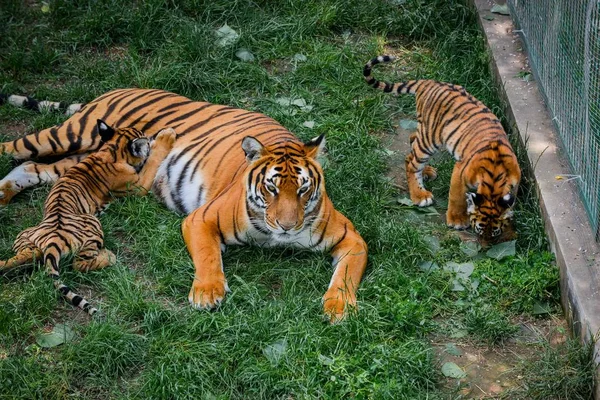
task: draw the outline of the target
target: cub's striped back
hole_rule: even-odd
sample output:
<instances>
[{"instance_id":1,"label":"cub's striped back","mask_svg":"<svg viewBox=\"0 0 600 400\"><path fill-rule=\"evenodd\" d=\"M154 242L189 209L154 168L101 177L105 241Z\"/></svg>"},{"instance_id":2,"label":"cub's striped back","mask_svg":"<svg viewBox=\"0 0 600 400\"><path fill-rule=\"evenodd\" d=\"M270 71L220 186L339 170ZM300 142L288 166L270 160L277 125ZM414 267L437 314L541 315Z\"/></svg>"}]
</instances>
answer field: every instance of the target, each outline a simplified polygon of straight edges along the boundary
<instances>
[{"instance_id":1,"label":"cub's striped back","mask_svg":"<svg viewBox=\"0 0 600 400\"><path fill-rule=\"evenodd\" d=\"M86 299L75 293L61 281L59 273L59 263L61 258L68 254L75 254L74 268L83 271L101 269L115 262L115 255L103 246L103 233L101 225L95 214L116 195L123 195L141 185L140 191L144 192L149 189L156 170L170 149L175 139L175 134L173 130L166 131L160 136L162 146L152 160L147 161L151 146L148 138L140 131L134 128L113 129L104 122L99 119L98 130L102 144L99 150L69 169L56 183L51 190L44 204L44 219L39 225L25 230L18 235L13 246L16 256L5 262L0 262L0 269L10 269L34 259L42 260L58 291L72 304L92 315L97 311ZM150 178L144 176L150 173Z\"/></svg>"}]
</instances>

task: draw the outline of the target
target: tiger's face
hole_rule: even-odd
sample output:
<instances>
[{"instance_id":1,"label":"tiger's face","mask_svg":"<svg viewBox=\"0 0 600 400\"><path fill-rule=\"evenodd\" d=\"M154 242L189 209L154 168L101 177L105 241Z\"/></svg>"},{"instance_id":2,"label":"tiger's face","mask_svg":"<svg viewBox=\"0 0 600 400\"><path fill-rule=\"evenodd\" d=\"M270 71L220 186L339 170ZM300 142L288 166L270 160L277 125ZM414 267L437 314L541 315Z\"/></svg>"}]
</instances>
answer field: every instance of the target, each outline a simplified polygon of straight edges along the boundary
<instances>
[{"instance_id":1,"label":"tiger's face","mask_svg":"<svg viewBox=\"0 0 600 400\"><path fill-rule=\"evenodd\" d=\"M302 146L294 143L285 143L268 147L263 146L258 140L252 137L245 137L242 143L242 147L251 166L246 182L248 211L250 219L255 228L273 235L280 241L287 241L292 239L307 228L317 217L324 187L322 168L315 159L324 145L323 135Z\"/></svg>"},{"instance_id":2,"label":"tiger's face","mask_svg":"<svg viewBox=\"0 0 600 400\"><path fill-rule=\"evenodd\" d=\"M510 228L513 214L513 206L515 202L515 196L510 192L502 196L489 198L479 193L471 192L466 193L467 201L467 211L472 229L480 236L487 240L497 238Z\"/></svg>"},{"instance_id":3,"label":"tiger's face","mask_svg":"<svg viewBox=\"0 0 600 400\"><path fill-rule=\"evenodd\" d=\"M119 161L124 162L132 166L139 172L149 155L150 151L150 141L142 132L134 128L125 128L115 129L111 127L102 120L98 120L97 124L102 143L102 145L112 149L115 157L115 161Z\"/></svg>"}]
</instances>

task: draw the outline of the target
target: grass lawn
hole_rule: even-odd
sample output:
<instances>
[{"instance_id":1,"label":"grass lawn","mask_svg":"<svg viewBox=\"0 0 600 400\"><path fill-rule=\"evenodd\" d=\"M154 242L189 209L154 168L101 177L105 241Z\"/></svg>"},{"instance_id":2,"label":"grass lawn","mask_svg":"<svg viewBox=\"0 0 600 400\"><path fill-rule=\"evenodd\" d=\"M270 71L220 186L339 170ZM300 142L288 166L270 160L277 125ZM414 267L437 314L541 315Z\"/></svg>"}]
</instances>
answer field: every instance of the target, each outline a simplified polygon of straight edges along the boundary
<instances>
[{"instance_id":1,"label":"grass lawn","mask_svg":"<svg viewBox=\"0 0 600 400\"><path fill-rule=\"evenodd\" d=\"M0 0L0 92L73 102L89 101L110 89L126 87L162 88L193 98L267 113L304 140L326 132L328 151L325 167L328 192L336 207L351 219L369 245L369 264L358 294L360 312L333 327L322 320L320 300L331 275L330 260L325 255L290 249L228 248L223 258L231 292L218 312L195 312L186 301L194 270L180 234L181 216L169 211L151 196L116 200L102 217L107 247L118 254L117 264L103 271L84 274L66 269L63 280L101 309L102 318L90 319L61 300L43 270L31 267L0 276L0 398L172 399L179 398L349 398L439 399L460 398L469 381L446 380L430 339L500 346L519 331L518 318L535 318L540 305L559 313L558 271L548 250L542 223L530 182L525 178L518 198L516 254L499 260L469 253L457 234L447 229L438 217L421 214L396 202L400 193L385 175L388 158L405 156L388 152L381 137L392 134L401 119L415 119L414 97L395 98L365 86L361 68L369 58L389 51L401 57L392 67L377 68L376 75L391 80L429 78L461 84L505 120L488 68L488 59L473 11L460 1L379 0L233 1L49 1L48 7L37 1ZM560 351L537 344L542 357L529 369L539 381L527 380L509 398L589 398L592 383L589 350L570 342ZM24 192L0 212L0 259L9 258L14 237L23 229L39 222L47 187ZM4 105L0 110L0 135L5 139L51 126L66 119L58 113L36 113ZM441 176L433 184L437 210L443 214L452 162L443 156L436 162ZM56 347L41 348L36 338L63 322L75 332L72 341ZM474 272L458 291L452 273L442 268L425 271L422 262L473 264ZM222 47L215 32L226 24L240 34L235 43ZM0 177L11 169L9 158L0 158ZM303 99L309 107L286 106L285 99Z\"/></svg>"}]
</instances>

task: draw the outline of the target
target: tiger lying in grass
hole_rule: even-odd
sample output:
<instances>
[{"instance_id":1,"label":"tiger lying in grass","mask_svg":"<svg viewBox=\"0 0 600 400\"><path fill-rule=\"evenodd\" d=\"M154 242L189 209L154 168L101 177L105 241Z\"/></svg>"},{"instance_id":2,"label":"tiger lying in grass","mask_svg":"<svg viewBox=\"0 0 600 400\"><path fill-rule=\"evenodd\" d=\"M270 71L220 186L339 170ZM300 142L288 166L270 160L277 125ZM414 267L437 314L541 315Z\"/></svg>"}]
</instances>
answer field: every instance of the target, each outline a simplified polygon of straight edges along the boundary
<instances>
[{"instance_id":1,"label":"tiger lying in grass","mask_svg":"<svg viewBox=\"0 0 600 400\"><path fill-rule=\"evenodd\" d=\"M325 144L323 135L304 143L277 122L263 114L223 105L195 101L173 93L156 89L118 89L107 93L85 105L69 106L17 96L4 96L9 102L31 108L62 108L76 112L64 123L18 139L0 144L0 153L7 153L19 161L52 155L65 157L54 164L31 163L18 166L0 181L0 205L6 204L20 191L44 181L52 181L75 163L79 154L95 150L99 144L98 134L89 121L101 118L113 126L133 126L151 136L164 126L173 127L177 132L176 143L156 174L153 191L171 210L188 215L182 226L184 240L194 263L195 273L187 299L193 307L207 309L217 307L222 301L228 288L220 253L228 245L293 246L318 251L328 251L332 257L334 269L330 283L323 297L323 309L331 321L338 321L357 306L356 291L367 264L367 245L350 221L336 209L326 193L324 175L317 159Z\"/></svg>"},{"instance_id":2,"label":"tiger lying in grass","mask_svg":"<svg viewBox=\"0 0 600 400\"><path fill-rule=\"evenodd\" d=\"M97 310L82 297L73 292L59 278L59 260L71 252L75 257L73 267L80 271L97 270L113 264L116 256L103 246L103 233L101 224L95 214L110 201L113 195L124 195L138 187L138 192L143 195L149 191L158 168L171 149L175 141L175 130L167 129L160 132L153 143L139 130L132 128L115 130L99 119L97 125L102 144L99 150L69 169L56 183L50 191L44 206L44 219L39 225L22 231L16 238L13 248L17 255L4 262L0 261L0 270L6 270L36 259L41 259L49 275L53 278L55 288L73 305L79 307L92 316Z\"/></svg>"},{"instance_id":3,"label":"tiger lying in grass","mask_svg":"<svg viewBox=\"0 0 600 400\"><path fill-rule=\"evenodd\" d=\"M374 65L392 61L391 56L379 56L371 60L365 65L363 74L367 84L391 94L416 94L417 112L417 133L411 136L412 149L406 158L406 173L411 199L415 205L423 207L433 204L433 194L424 188L423 177L435 178L437 172L427 164L431 156L441 148L445 148L456 161L451 179L446 224L457 229L465 229L470 225L484 241L499 237L511 229L511 221L521 173L516 157L500 122L487 107L468 93L461 86L429 80L417 80L395 83L382 82L372 77L371 70Z\"/></svg>"}]
</instances>

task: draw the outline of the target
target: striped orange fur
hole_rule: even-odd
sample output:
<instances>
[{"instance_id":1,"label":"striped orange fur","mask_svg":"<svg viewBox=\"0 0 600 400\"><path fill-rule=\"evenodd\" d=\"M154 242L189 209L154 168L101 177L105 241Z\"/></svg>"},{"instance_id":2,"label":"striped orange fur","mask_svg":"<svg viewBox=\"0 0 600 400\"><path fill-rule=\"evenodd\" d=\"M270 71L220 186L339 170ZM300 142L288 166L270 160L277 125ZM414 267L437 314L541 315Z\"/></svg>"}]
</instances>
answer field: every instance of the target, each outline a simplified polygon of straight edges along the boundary
<instances>
[{"instance_id":1,"label":"striped orange fur","mask_svg":"<svg viewBox=\"0 0 600 400\"><path fill-rule=\"evenodd\" d=\"M195 308L214 308L221 302L228 288L221 260L221 250L228 245L242 245L254 243L265 246L285 245L329 252L333 258L334 272L328 289L323 297L325 313L334 321L341 319L356 306L356 291L367 262L367 246L350 221L335 209L326 193L323 173L316 158L325 144L322 136L304 144L281 125L265 115L228 106L194 101L167 91L148 89L120 89L108 93L88 103L61 125L0 145L3 150L20 160L50 155L68 156L55 164L47 165L36 163L19 166L0 182L0 201L8 202L18 192L43 180L52 180L69 167L78 153L93 151L99 144L98 133L91 121L99 118L116 127L131 126L144 132L151 137L162 127L168 126L177 130L177 139L173 149L159 168L154 182L153 191L169 208L182 214L189 214L182 226L184 239L195 266L195 275L188 298Z\"/></svg>"},{"instance_id":2,"label":"striped orange fur","mask_svg":"<svg viewBox=\"0 0 600 400\"><path fill-rule=\"evenodd\" d=\"M522 175L515 155L500 121L485 105L471 95L462 86L429 80L416 80L395 83L381 82L371 75L373 65L393 61L393 56L379 56L371 60L365 65L363 74L367 84L388 93L396 94L412 94L416 96L417 114L417 133L411 136L412 149L406 158L406 173L411 200L418 206L430 206L433 202L433 195L424 188L423 177L435 178L436 170L426 164L437 150L444 148L453 156L456 162L451 179L448 208L445 219L449 227L464 229L470 225L483 239L488 240L501 236L510 225L517 189Z\"/></svg>"},{"instance_id":3,"label":"striped orange fur","mask_svg":"<svg viewBox=\"0 0 600 400\"><path fill-rule=\"evenodd\" d=\"M115 255L104 247L102 226L95 215L115 196L123 195L138 188L138 193L145 194L150 189L155 174L160 164L171 149L175 139L175 132L171 129L166 129L160 133L151 145L148 138L140 131L134 128L126 128L114 130L102 121L98 120L98 131L102 142L98 151L85 158L66 172L51 189L44 205L44 219L39 225L22 231L16 238L13 248L17 255L6 261L0 261L0 270L6 270L36 259L42 260L49 275L53 278L56 289L72 304L92 315L98 310L91 306L85 298L76 294L59 279L59 263L61 258L68 254L74 254L75 259L73 267L81 271L98 270L115 262ZM148 156L152 146L152 156Z\"/></svg>"}]
</instances>

